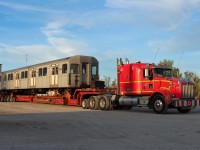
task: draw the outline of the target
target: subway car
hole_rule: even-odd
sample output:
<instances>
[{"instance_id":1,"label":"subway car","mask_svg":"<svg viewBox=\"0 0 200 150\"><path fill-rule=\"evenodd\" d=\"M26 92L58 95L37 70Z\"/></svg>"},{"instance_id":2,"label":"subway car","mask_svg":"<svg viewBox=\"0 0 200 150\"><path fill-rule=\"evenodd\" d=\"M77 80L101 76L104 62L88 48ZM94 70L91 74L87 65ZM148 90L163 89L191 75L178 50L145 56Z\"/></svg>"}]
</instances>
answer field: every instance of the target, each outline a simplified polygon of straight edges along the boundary
<instances>
[{"instance_id":1,"label":"subway car","mask_svg":"<svg viewBox=\"0 0 200 150\"><path fill-rule=\"evenodd\" d=\"M94 57L78 55L70 57L46 62L38 64L28 66L12 70L6 71L1 72L1 64L0 67L0 88L1 92L12 92L18 94L25 94L44 93L52 89L56 89L61 92L67 89L74 90L72 89L84 88L95 87L100 86L98 87L103 87L102 83L99 84L99 64L98 60Z\"/></svg>"}]
</instances>

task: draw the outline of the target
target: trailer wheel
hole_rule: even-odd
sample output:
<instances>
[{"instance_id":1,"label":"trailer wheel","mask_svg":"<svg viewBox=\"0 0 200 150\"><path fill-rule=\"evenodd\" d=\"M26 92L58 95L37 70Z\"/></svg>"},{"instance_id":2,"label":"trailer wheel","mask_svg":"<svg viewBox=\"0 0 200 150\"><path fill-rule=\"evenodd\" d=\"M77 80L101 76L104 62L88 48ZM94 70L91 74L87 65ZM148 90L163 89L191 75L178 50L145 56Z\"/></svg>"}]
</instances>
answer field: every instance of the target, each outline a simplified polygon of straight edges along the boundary
<instances>
[{"instance_id":1,"label":"trailer wheel","mask_svg":"<svg viewBox=\"0 0 200 150\"><path fill-rule=\"evenodd\" d=\"M63 105L67 105L67 100L64 96L63 99Z\"/></svg>"},{"instance_id":2,"label":"trailer wheel","mask_svg":"<svg viewBox=\"0 0 200 150\"><path fill-rule=\"evenodd\" d=\"M88 109L89 108L88 99L84 99L82 102L82 104L81 104L83 109Z\"/></svg>"},{"instance_id":3,"label":"trailer wheel","mask_svg":"<svg viewBox=\"0 0 200 150\"><path fill-rule=\"evenodd\" d=\"M4 102L5 102L5 97L2 97L1 101Z\"/></svg>"},{"instance_id":4,"label":"trailer wheel","mask_svg":"<svg viewBox=\"0 0 200 150\"><path fill-rule=\"evenodd\" d=\"M14 97L12 97L12 102L16 102L16 98Z\"/></svg>"},{"instance_id":5,"label":"trailer wheel","mask_svg":"<svg viewBox=\"0 0 200 150\"><path fill-rule=\"evenodd\" d=\"M167 112L168 107L166 103L165 104L165 100L163 96L159 95L158 95L154 97L153 100L152 104L153 110L155 113L159 114L163 114Z\"/></svg>"},{"instance_id":6,"label":"trailer wheel","mask_svg":"<svg viewBox=\"0 0 200 150\"><path fill-rule=\"evenodd\" d=\"M89 107L92 111L93 109L96 110L99 108L99 100L97 96L92 96L88 99L89 101Z\"/></svg>"},{"instance_id":7,"label":"trailer wheel","mask_svg":"<svg viewBox=\"0 0 200 150\"><path fill-rule=\"evenodd\" d=\"M99 106L101 110L108 110L110 107L110 102L106 96L100 96L99 101L100 106L99 104Z\"/></svg>"},{"instance_id":8,"label":"trailer wheel","mask_svg":"<svg viewBox=\"0 0 200 150\"><path fill-rule=\"evenodd\" d=\"M99 101L99 97L98 96L94 96L95 98L95 105L94 110L98 110L99 108L100 103L99 105L100 102Z\"/></svg>"},{"instance_id":9,"label":"trailer wheel","mask_svg":"<svg viewBox=\"0 0 200 150\"><path fill-rule=\"evenodd\" d=\"M188 113L192 110L188 108L189 109L185 109L181 107L178 107L177 110L181 113Z\"/></svg>"},{"instance_id":10,"label":"trailer wheel","mask_svg":"<svg viewBox=\"0 0 200 150\"><path fill-rule=\"evenodd\" d=\"M9 97L9 102L12 102L12 97Z\"/></svg>"},{"instance_id":11,"label":"trailer wheel","mask_svg":"<svg viewBox=\"0 0 200 150\"><path fill-rule=\"evenodd\" d=\"M5 97L5 102L9 102L9 97Z\"/></svg>"}]
</instances>

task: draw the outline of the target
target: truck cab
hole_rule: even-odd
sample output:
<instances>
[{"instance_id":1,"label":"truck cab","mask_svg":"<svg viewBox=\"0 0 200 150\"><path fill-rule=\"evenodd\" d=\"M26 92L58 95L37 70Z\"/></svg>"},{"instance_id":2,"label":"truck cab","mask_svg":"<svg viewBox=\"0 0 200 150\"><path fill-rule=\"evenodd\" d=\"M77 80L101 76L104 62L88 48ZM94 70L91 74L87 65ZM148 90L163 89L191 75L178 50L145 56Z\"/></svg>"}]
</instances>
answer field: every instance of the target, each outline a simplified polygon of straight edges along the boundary
<instances>
[{"instance_id":1,"label":"truck cab","mask_svg":"<svg viewBox=\"0 0 200 150\"><path fill-rule=\"evenodd\" d=\"M172 72L172 68L164 67L153 64L137 62L135 63L129 63L127 60L124 65L121 59L117 59L117 67L118 95L120 96L119 101L119 105L146 106L153 109L157 113L162 113L166 112L168 108L177 108L178 112L186 113L199 104L199 100L195 100L194 87L194 83L189 80L184 80L179 78L173 77Z\"/></svg>"}]
</instances>

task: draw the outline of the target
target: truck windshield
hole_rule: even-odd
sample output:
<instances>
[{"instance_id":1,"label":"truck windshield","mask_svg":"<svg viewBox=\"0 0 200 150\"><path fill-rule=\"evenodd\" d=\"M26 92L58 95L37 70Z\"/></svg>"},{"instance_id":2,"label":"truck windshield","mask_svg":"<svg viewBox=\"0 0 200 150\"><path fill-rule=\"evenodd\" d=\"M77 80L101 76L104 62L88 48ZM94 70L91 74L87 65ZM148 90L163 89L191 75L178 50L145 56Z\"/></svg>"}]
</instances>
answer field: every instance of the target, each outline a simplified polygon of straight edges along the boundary
<instances>
[{"instance_id":1,"label":"truck windshield","mask_svg":"<svg viewBox=\"0 0 200 150\"><path fill-rule=\"evenodd\" d=\"M154 68L155 75L159 77L172 77L172 69L164 68Z\"/></svg>"}]
</instances>

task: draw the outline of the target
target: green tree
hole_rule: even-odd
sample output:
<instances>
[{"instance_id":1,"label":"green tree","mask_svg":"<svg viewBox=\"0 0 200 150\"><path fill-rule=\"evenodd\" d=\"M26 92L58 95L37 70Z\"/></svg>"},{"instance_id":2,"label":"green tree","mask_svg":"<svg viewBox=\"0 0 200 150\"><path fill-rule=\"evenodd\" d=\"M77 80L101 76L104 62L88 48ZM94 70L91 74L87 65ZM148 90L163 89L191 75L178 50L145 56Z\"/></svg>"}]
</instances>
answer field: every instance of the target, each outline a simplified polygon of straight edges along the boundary
<instances>
[{"instance_id":1,"label":"green tree","mask_svg":"<svg viewBox=\"0 0 200 150\"><path fill-rule=\"evenodd\" d=\"M105 76L104 75L103 80L105 83L105 87L110 87L111 77L107 76Z\"/></svg>"},{"instance_id":2,"label":"green tree","mask_svg":"<svg viewBox=\"0 0 200 150\"><path fill-rule=\"evenodd\" d=\"M159 66L171 67L172 69L174 62L175 61L171 60L164 59L164 60L159 62L158 65Z\"/></svg>"},{"instance_id":3,"label":"green tree","mask_svg":"<svg viewBox=\"0 0 200 150\"><path fill-rule=\"evenodd\" d=\"M184 72L184 78L187 79L192 80L194 82L195 86L195 93L199 95L197 96L200 96L200 78L196 73L188 71Z\"/></svg>"},{"instance_id":4,"label":"green tree","mask_svg":"<svg viewBox=\"0 0 200 150\"><path fill-rule=\"evenodd\" d=\"M116 86L117 84L117 79L115 77L112 81L111 87L112 86Z\"/></svg>"}]
</instances>

